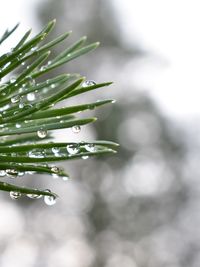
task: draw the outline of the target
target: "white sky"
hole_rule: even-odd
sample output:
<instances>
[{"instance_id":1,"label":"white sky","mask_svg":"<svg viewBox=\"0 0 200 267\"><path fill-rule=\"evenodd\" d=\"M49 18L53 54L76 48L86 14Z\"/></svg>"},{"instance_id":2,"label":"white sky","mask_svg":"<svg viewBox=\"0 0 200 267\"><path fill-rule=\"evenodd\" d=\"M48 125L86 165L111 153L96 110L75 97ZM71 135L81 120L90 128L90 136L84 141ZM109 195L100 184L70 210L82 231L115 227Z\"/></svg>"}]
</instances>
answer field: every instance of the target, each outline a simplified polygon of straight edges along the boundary
<instances>
[{"instance_id":1,"label":"white sky","mask_svg":"<svg viewBox=\"0 0 200 267\"><path fill-rule=\"evenodd\" d=\"M151 93L165 112L172 117L183 118L195 115L200 115L200 106L199 102L200 92L200 0L112 0L118 11L124 33L124 37L126 37L131 41L136 39L144 48L164 59L168 63L160 70L155 63L147 61L145 66L138 67L138 72L134 73L133 77L138 85L149 89ZM38 29L37 21L35 17L34 6L41 0L19 0L15 1L7 0L2 2L0 16L0 32L2 33L6 27L13 27L17 22L21 23L19 34L32 27L35 33Z\"/></svg>"},{"instance_id":2,"label":"white sky","mask_svg":"<svg viewBox=\"0 0 200 267\"><path fill-rule=\"evenodd\" d=\"M200 115L200 106L199 102L200 94L200 0L112 0L116 5L118 10L121 15L121 23L125 36L133 40L137 39L139 44L144 48L165 59L168 64L160 71L156 71L152 64L148 63L145 68L139 68L139 72L134 75L139 85L141 84L150 90L153 95L159 102L161 108L171 116L180 118Z\"/></svg>"}]
</instances>

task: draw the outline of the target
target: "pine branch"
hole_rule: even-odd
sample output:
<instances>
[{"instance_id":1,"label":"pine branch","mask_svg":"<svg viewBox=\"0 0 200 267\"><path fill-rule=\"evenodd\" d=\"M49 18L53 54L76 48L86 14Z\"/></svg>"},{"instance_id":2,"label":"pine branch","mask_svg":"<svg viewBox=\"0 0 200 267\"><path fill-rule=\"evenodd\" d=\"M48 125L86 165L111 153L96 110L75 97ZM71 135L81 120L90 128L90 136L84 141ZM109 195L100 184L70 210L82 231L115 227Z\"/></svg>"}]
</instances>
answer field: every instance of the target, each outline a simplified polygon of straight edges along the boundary
<instances>
[{"instance_id":1,"label":"pine branch","mask_svg":"<svg viewBox=\"0 0 200 267\"><path fill-rule=\"evenodd\" d=\"M95 49L100 43L96 43L85 45L87 37L83 37L52 59L48 60L50 53L50 49L67 39L72 32L64 33L46 44L42 44L55 25L55 19L47 24L41 32L32 38L28 40L31 30L27 31L13 49L0 57L0 79L4 78L4 82L0 82L0 178L3 179L7 177L16 178L28 174L48 174L66 179L69 175L61 168L56 166L54 162L78 159L85 159L89 157L111 153L115 153L117 144L109 141L76 142L52 142L51 132L58 129L71 128L75 132L79 132L81 127L89 123L93 123L97 118L81 118L75 117L78 113L104 106L115 101L109 99L66 107L56 108L56 104L64 100L103 87L108 86L112 83L101 83L97 84L93 81L88 81L79 74L64 74L42 81L38 82L37 78L50 71L62 65ZM45 202L49 205L54 204L57 195L49 190L41 190L28 188L21 186L12 185L2 181L0 184L0 190L10 192L11 199L18 199L21 195L25 195L31 198L36 199L44 196ZM17 24L12 30L6 31L0 39L0 45L18 28ZM13 72L19 73L17 76L10 76Z\"/></svg>"}]
</instances>

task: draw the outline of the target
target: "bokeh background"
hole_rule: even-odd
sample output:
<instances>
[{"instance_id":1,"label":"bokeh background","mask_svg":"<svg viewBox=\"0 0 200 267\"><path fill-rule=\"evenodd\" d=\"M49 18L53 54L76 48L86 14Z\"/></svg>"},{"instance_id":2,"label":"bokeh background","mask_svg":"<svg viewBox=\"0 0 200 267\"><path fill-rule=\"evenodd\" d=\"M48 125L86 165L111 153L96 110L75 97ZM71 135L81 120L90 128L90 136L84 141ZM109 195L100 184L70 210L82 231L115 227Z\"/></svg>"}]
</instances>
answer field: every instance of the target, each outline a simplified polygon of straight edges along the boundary
<instances>
[{"instance_id":1,"label":"bokeh background","mask_svg":"<svg viewBox=\"0 0 200 267\"><path fill-rule=\"evenodd\" d=\"M64 46L69 44L83 35L87 35L90 42L101 41L101 46L97 50L59 69L59 73L63 72L77 72L97 82L115 81L111 87L77 99L79 103L100 98L114 98L118 101L113 105L92 113L99 118L98 122L84 129L76 136L64 130L57 133L58 139L68 141L74 138L91 140L95 139L110 140L120 143L119 153L115 156L65 163L64 166L73 178L67 181L55 180L48 176L22 177L21 182L31 186L49 187L59 194L60 198L54 206L48 207L41 201L23 199L11 201L6 193L0 193L0 267L7 267L187 267L200 267L200 234L199 230L200 218L200 186L199 173L200 159L199 127L200 113L199 97L200 81L199 70L200 64L199 1L192 0L170 0L166 1L154 0L84 0L52 0L28 1L22 0L14 1L2 1L0 16L0 30L2 34L6 27L11 27L20 21L21 25L17 33L6 46L1 48L1 52L7 51L21 34L31 26L36 34L50 19L57 18L57 23L51 38L65 31L73 30L73 34Z\"/></svg>"}]
</instances>

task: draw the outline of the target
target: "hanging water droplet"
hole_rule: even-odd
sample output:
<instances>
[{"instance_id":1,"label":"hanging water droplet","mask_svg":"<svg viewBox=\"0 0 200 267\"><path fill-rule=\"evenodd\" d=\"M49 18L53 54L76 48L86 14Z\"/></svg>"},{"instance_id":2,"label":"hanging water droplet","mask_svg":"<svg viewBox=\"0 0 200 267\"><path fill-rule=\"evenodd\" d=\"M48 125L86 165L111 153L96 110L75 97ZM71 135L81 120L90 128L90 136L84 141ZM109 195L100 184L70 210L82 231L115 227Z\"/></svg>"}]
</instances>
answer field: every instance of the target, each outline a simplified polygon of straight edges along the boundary
<instances>
[{"instance_id":1,"label":"hanging water droplet","mask_svg":"<svg viewBox=\"0 0 200 267\"><path fill-rule=\"evenodd\" d=\"M91 86L96 84L96 82L92 80L87 80L82 83L82 87L86 87Z\"/></svg>"},{"instance_id":2,"label":"hanging water droplet","mask_svg":"<svg viewBox=\"0 0 200 267\"><path fill-rule=\"evenodd\" d=\"M29 198L34 199L38 199L42 197L42 195L36 194L32 194L34 193L30 194L25 195Z\"/></svg>"},{"instance_id":3,"label":"hanging water droplet","mask_svg":"<svg viewBox=\"0 0 200 267\"><path fill-rule=\"evenodd\" d=\"M15 95L17 96L13 96L11 99L11 103L14 103L12 104L19 102L20 100L20 95Z\"/></svg>"},{"instance_id":4,"label":"hanging water droplet","mask_svg":"<svg viewBox=\"0 0 200 267\"><path fill-rule=\"evenodd\" d=\"M17 123L15 125L16 128L21 128L21 124Z\"/></svg>"},{"instance_id":5,"label":"hanging water droplet","mask_svg":"<svg viewBox=\"0 0 200 267\"><path fill-rule=\"evenodd\" d=\"M6 172L7 176L9 176L11 178L16 178L18 175L18 171L14 169L7 169Z\"/></svg>"},{"instance_id":6,"label":"hanging water droplet","mask_svg":"<svg viewBox=\"0 0 200 267\"><path fill-rule=\"evenodd\" d=\"M82 159L84 159L84 160L89 158L89 156L87 155L83 156L82 155Z\"/></svg>"},{"instance_id":7,"label":"hanging water droplet","mask_svg":"<svg viewBox=\"0 0 200 267\"><path fill-rule=\"evenodd\" d=\"M51 171L55 173L59 173L60 171L59 167L55 166L52 166L51 169Z\"/></svg>"},{"instance_id":8,"label":"hanging water droplet","mask_svg":"<svg viewBox=\"0 0 200 267\"><path fill-rule=\"evenodd\" d=\"M50 206L55 204L56 202L56 197L52 196L49 196L45 195L44 198L45 205L46 204ZM47 190L44 191L50 192L51 192L51 191L47 189Z\"/></svg>"},{"instance_id":9,"label":"hanging water droplet","mask_svg":"<svg viewBox=\"0 0 200 267\"><path fill-rule=\"evenodd\" d=\"M76 144L71 144L66 147L68 153L72 155L77 154L78 153L80 149L78 145Z\"/></svg>"},{"instance_id":10,"label":"hanging water droplet","mask_svg":"<svg viewBox=\"0 0 200 267\"><path fill-rule=\"evenodd\" d=\"M21 193L17 191L10 191L10 195L11 199L16 200L20 198L21 197Z\"/></svg>"},{"instance_id":11,"label":"hanging water droplet","mask_svg":"<svg viewBox=\"0 0 200 267\"><path fill-rule=\"evenodd\" d=\"M11 77L10 79L10 83L15 83L16 81L16 77Z\"/></svg>"},{"instance_id":12,"label":"hanging water droplet","mask_svg":"<svg viewBox=\"0 0 200 267\"><path fill-rule=\"evenodd\" d=\"M4 177L6 175L6 171L4 170L0 170L0 177Z\"/></svg>"},{"instance_id":13,"label":"hanging water droplet","mask_svg":"<svg viewBox=\"0 0 200 267\"><path fill-rule=\"evenodd\" d=\"M52 89L56 87L56 85L55 84L51 84L51 86L50 86Z\"/></svg>"},{"instance_id":14,"label":"hanging water droplet","mask_svg":"<svg viewBox=\"0 0 200 267\"><path fill-rule=\"evenodd\" d=\"M47 65L48 64L49 66L52 62L53 61L48 61Z\"/></svg>"},{"instance_id":15,"label":"hanging water droplet","mask_svg":"<svg viewBox=\"0 0 200 267\"><path fill-rule=\"evenodd\" d=\"M94 152L96 149L95 145L93 144L87 144L84 146L87 151L90 152Z\"/></svg>"},{"instance_id":16,"label":"hanging water droplet","mask_svg":"<svg viewBox=\"0 0 200 267\"><path fill-rule=\"evenodd\" d=\"M18 176L22 177L23 175L24 177L25 172L18 172Z\"/></svg>"},{"instance_id":17,"label":"hanging water droplet","mask_svg":"<svg viewBox=\"0 0 200 267\"><path fill-rule=\"evenodd\" d=\"M28 93L27 96L26 96L28 101L34 101L36 97L35 98L35 93Z\"/></svg>"},{"instance_id":18,"label":"hanging water droplet","mask_svg":"<svg viewBox=\"0 0 200 267\"><path fill-rule=\"evenodd\" d=\"M79 125L75 125L72 127L72 131L75 133L79 133L81 131L81 127Z\"/></svg>"},{"instance_id":19,"label":"hanging water droplet","mask_svg":"<svg viewBox=\"0 0 200 267\"><path fill-rule=\"evenodd\" d=\"M23 66L27 63L25 61L20 64Z\"/></svg>"},{"instance_id":20,"label":"hanging water droplet","mask_svg":"<svg viewBox=\"0 0 200 267\"><path fill-rule=\"evenodd\" d=\"M48 131L41 129L37 131L37 134L39 138L45 138L47 136L47 132Z\"/></svg>"}]
</instances>

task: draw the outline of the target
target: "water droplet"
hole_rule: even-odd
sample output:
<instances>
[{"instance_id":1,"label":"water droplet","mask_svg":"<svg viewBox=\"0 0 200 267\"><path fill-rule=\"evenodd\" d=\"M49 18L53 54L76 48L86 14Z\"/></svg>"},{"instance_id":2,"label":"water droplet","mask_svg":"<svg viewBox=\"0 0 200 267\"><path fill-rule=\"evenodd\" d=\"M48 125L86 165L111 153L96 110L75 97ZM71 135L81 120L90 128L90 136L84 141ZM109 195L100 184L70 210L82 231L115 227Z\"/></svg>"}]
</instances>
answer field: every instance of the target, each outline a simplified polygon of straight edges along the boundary
<instances>
[{"instance_id":1,"label":"water droplet","mask_svg":"<svg viewBox=\"0 0 200 267\"><path fill-rule=\"evenodd\" d=\"M10 195L11 199L16 200L20 198L21 197L21 193L17 191L10 191Z\"/></svg>"},{"instance_id":2,"label":"water droplet","mask_svg":"<svg viewBox=\"0 0 200 267\"><path fill-rule=\"evenodd\" d=\"M58 157L60 156L59 152L60 154L60 149L58 147L54 147L51 149L55 156Z\"/></svg>"},{"instance_id":3,"label":"water droplet","mask_svg":"<svg viewBox=\"0 0 200 267\"><path fill-rule=\"evenodd\" d=\"M21 64L23 67L26 63L27 62L22 62Z\"/></svg>"},{"instance_id":4,"label":"water droplet","mask_svg":"<svg viewBox=\"0 0 200 267\"><path fill-rule=\"evenodd\" d=\"M86 87L91 86L96 84L96 82L92 80L87 80L82 83L82 87Z\"/></svg>"},{"instance_id":5,"label":"water droplet","mask_svg":"<svg viewBox=\"0 0 200 267\"><path fill-rule=\"evenodd\" d=\"M41 129L37 131L37 134L39 138L45 138L47 136L47 132L48 131Z\"/></svg>"},{"instance_id":6,"label":"water droplet","mask_svg":"<svg viewBox=\"0 0 200 267\"><path fill-rule=\"evenodd\" d=\"M82 155L82 159L84 159L84 160L89 158L89 156L87 155L83 156Z\"/></svg>"},{"instance_id":7,"label":"water droplet","mask_svg":"<svg viewBox=\"0 0 200 267\"><path fill-rule=\"evenodd\" d=\"M10 83L15 83L16 81L16 77L11 77L10 79Z\"/></svg>"},{"instance_id":8,"label":"water droplet","mask_svg":"<svg viewBox=\"0 0 200 267\"><path fill-rule=\"evenodd\" d=\"M28 156L31 158L44 158L45 154L44 155L44 151L33 150L28 152Z\"/></svg>"},{"instance_id":9,"label":"water droplet","mask_svg":"<svg viewBox=\"0 0 200 267\"><path fill-rule=\"evenodd\" d=\"M75 125L72 127L72 131L75 133L79 133L81 131L81 127L79 125Z\"/></svg>"},{"instance_id":10,"label":"water droplet","mask_svg":"<svg viewBox=\"0 0 200 267\"><path fill-rule=\"evenodd\" d=\"M59 151L60 151L58 147L54 147L53 146L52 151L54 154L59 153Z\"/></svg>"},{"instance_id":11,"label":"water droplet","mask_svg":"<svg viewBox=\"0 0 200 267\"><path fill-rule=\"evenodd\" d=\"M20 100L20 95L15 95L17 96L13 96L11 99L11 103L14 103L12 104L19 102Z\"/></svg>"},{"instance_id":12,"label":"water droplet","mask_svg":"<svg viewBox=\"0 0 200 267\"><path fill-rule=\"evenodd\" d=\"M51 169L51 171L55 173L59 173L60 171L59 167L55 166L52 166Z\"/></svg>"},{"instance_id":13,"label":"water droplet","mask_svg":"<svg viewBox=\"0 0 200 267\"><path fill-rule=\"evenodd\" d=\"M56 197L52 196L49 196L45 195L44 198L45 205L46 204L50 206L55 204L56 202ZM50 192L51 192L51 191L47 189L47 190L44 191Z\"/></svg>"},{"instance_id":14,"label":"water droplet","mask_svg":"<svg viewBox=\"0 0 200 267\"><path fill-rule=\"evenodd\" d=\"M14 169L7 169L6 172L7 176L9 176L11 178L16 178L18 175L18 171Z\"/></svg>"},{"instance_id":15,"label":"water droplet","mask_svg":"<svg viewBox=\"0 0 200 267\"><path fill-rule=\"evenodd\" d=\"M20 104L19 102L19 107L20 109L24 108L24 103L22 101Z\"/></svg>"},{"instance_id":16,"label":"water droplet","mask_svg":"<svg viewBox=\"0 0 200 267\"><path fill-rule=\"evenodd\" d=\"M27 197L33 199L38 199L42 197L42 195L36 194L32 194L34 193L30 194L27 194Z\"/></svg>"},{"instance_id":17,"label":"water droplet","mask_svg":"<svg viewBox=\"0 0 200 267\"><path fill-rule=\"evenodd\" d=\"M4 177L6 175L6 171L4 170L0 170L0 177Z\"/></svg>"},{"instance_id":18,"label":"water droplet","mask_svg":"<svg viewBox=\"0 0 200 267\"><path fill-rule=\"evenodd\" d=\"M36 46L34 47L32 47L31 50L33 52L37 50L39 48Z\"/></svg>"},{"instance_id":19,"label":"water droplet","mask_svg":"<svg viewBox=\"0 0 200 267\"><path fill-rule=\"evenodd\" d=\"M22 177L23 175L24 177L25 172L18 172L18 176Z\"/></svg>"},{"instance_id":20,"label":"water droplet","mask_svg":"<svg viewBox=\"0 0 200 267\"><path fill-rule=\"evenodd\" d=\"M47 65L48 64L49 66L52 62L53 61L48 61Z\"/></svg>"},{"instance_id":21,"label":"water droplet","mask_svg":"<svg viewBox=\"0 0 200 267\"><path fill-rule=\"evenodd\" d=\"M51 86L50 86L52 89L56 87L56 85L55 84L51 84Z\"/></svg>"},{"instance_id":22,"label":"water droplet","mask_svg":"<svg viewBox=\"0 0 200 267\"><path fill-rule=\"evenodd\" d=\"M36 97L35 98L35 93L28 93L27 96L26 96L28 101L34 101Z\"/></svg>"},{"instance_id":23,"label":"water droplet","mask_svg":"<svg viewBox=\"0 0 200 267\"><path fill-rule=\"evenodd\" d=\"M78 145L76 144L71 144L66 147L69 154L73 155L78 153L80 149Z\"/></svg>"},{"instance_id":24,"label":"water droplet","mask_svg":"<svg viewBox=\"0 0 200 267\"><path fill-rule=\"evenodd\" d=\"M47 67L45 66L41 66L40 69L40 71L42 71L46 70Z\"/></svg>"},{"instance_id":25,"label":"water droplet","mask_svg":"<svg viewBox=\"0 0 200 267\"><path fill-rule=\"evenodd\" d=\"M84 146L87 151L90 152L94 152L96 150L95 145L91 144L87 144Z\"/></svg>"},{"instance_id":26,"label":"water droplet","mask_svg":"<svg viewBox=\"0 0 200 267\"><path fill-rule=\"evenodd\" d=\"M15 125L16 128L21 128L21 124L17 123Z\"/></svg>"},{"instance_id":27,"label":"water droplet","mask_svg":"<svg viewBox=\"0 0 200 267\"><path fill-rule=\"evenodd\" d=\"M34 81L36 80L31 77L33 76L29 76L25 79L27 79L28 84L32 86L33 84L34 86L36 82ZM27 68L28 68L28 67L27 66Z\"/></svg>"}]
</instances>

